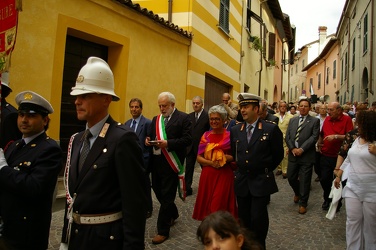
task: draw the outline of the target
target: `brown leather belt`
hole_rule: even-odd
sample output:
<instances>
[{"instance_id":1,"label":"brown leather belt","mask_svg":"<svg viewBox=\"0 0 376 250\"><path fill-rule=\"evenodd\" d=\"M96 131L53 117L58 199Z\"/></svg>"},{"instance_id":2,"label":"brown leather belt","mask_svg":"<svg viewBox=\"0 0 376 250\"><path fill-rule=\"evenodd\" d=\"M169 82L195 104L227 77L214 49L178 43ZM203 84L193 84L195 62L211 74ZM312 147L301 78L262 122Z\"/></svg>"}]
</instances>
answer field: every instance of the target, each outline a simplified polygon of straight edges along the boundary
<instances>
[{"instance_id":1,"label":"brown leather belt","mask_svg":"<svg viewBox=\"0 0 376 250\"><path fill-rule=\"evenodd\" d=\"M100 214L81 214L73 213L73 219L74 223L79 224L101 224L113 222L118 220L122 218L122 212L116 212L118 213Z\"/></svg>"}]
</instances>

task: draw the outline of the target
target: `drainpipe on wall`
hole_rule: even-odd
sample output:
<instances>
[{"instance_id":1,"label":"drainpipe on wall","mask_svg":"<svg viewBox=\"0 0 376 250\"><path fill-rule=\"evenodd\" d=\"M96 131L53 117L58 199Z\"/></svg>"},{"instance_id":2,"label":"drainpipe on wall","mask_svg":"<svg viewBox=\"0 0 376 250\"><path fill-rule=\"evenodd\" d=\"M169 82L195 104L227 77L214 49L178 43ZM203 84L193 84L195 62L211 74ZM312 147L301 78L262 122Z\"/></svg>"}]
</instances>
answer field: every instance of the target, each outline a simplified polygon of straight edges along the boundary
<instances>
[{"instance_id":1,"label":"drainpipe on wall","mask_svg":"<svg viewBox=\"0 0 376 250\"><path fill-rule=\"evenodd\" d=\"M346 90L349 94L349 75L350 65L349 61L350 63L349 57L350 59L350 47L351 43L350 32L346 32L348 33L347 48L347 66L346 83ZM346 17L348 18L348 22L347 25L348 25L347 29L349 30L350 26L350 21L351 23L350 17ZM347 100L344 100L344 104L346 101Z\"/></svg>"},{"instance_id":2,"label":"drainpipe on wall","mask_svg":"<svg viewBox=\"0 0 376 250\"><path fill-rule=\"evenodd\" d=\"M172 6L173 0L168 0L168 20L171 24L172 22Z\"/></svg>"},{"instance_id":3,"label":"drainpipe on wall","mask_svg":"<svg viewBox=\"0 0 376 250\"><path fill-rule=\"evenodd\" d=\"M281 68L280 85L280 96L279 100L282 100L283 86L283 74L284 68L285 66L283 61L282 61ZM284 50L284 41L282 38L281 49L282 54L281 57L282 59L281 60L285 60L283 59L284 57L284 52L283 54ZM276 54L275 57L276 59ZM277 62L276 63L277 65Z\"/></svg>"},{"instance_id":4,"label":"drainpipe on wall","mask_svg":"<svg viewBox=\"0 0 376 250\"><path fill-rule=\"evenodd\" d=\"M323 96L325 96L326 86L327 69L327 61L328 60L324 59L324 72L323 76L324 74L323 83Z\"/></svg>"},{"instance_id":5,"label":"drainpipe on wall","mask_svg":"<svg viewBox=\"0 0 376 250\"><path fill-rule=\"evenodd\" d=\"M261 51L260 56L260 63L259 78L258 95L259 96L261 96L261 74L263 70L263 51ZM263 23L260 23L260 40L263 44ZM260 18L262 21L262 2L260 5ZM264 47L263 49L265 49Z\"/></svg>"},{"instance_id":6,"label":"drainpipe on wall","mask_svg":"<svg viewBox=\"0 0 376 250\"><path fill-rule=\"evenodd\" d=\"M372 87L373 85L373 64L374 56L373 52L374 42L373 43L374 39L373 37L374 33L374 8L375 10L374 4L374 0L372 0L371 15L371 34L370 43L370 82L369 87L370 91L369 91L373 96L374 92Z\"/></svg>"}]
</instances>

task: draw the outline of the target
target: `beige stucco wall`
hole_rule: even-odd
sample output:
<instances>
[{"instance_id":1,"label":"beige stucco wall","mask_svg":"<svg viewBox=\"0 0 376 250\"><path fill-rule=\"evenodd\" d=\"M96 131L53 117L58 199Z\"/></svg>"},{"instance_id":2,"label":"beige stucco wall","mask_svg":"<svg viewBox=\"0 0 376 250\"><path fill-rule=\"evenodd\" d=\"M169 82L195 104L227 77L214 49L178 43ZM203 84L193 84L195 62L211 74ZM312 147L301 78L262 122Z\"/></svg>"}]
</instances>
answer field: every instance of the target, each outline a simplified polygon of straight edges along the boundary
<instances>
[{"instance_id":1,"label":"beige stucco wall","mask_svg":"<svg viewBox=\"0 0 376 250\"><path fill-rule=\"evenodd\" d=\"M115 92L120 96L121 100L112 104L110 112L114 119L123 122L130 117L128 107L129 98L138 97L144 101L144 115L150 118L158 113L157 98L158 94L163 91L170 91L176 96L178 109L185 110L188 52L190 39L174 32L133 10L112 1L96 0L77 1L73 0L45 0L43 1L23 1L23 10L19 15L17 41L12 57L10 72L11 85L13 92L8 99L12 104L16 93L28 89L39 93L49 100L55 109L55 113L51 115L52 120L50 126L49 133L54 139L59 139L61 93L64 61L65 39L67 34L105 45L109 47L108 62L114 72L115 84Z\"/></svg>"},{"instance_id":2,"label":"beige stucco wall","mask_svg":"<svg viewBox=\"0 0 376 250\"><path fill-rule=\"evenodd\" d=\"M339 75L338 73L334 79L333 77L333 61L337 60L337 67L336 71L338 72L338 62L339 62L338 57L338 44L336 43L326 55L323 55L323 58L310 68L307 71L306 85L308 90L307 93L307 97L311 96L310 91L310 78L314 79L313 80L313 85L314 95L315 93L319 99L322 96L329 95L331 101L337 101L337 97L336 93L339 81ZM318 77L321 73L321 86L322 87L318 88ZM327 72L329 66L329 73L328 82L326 82Z\"/></svg>"}]
</instances>

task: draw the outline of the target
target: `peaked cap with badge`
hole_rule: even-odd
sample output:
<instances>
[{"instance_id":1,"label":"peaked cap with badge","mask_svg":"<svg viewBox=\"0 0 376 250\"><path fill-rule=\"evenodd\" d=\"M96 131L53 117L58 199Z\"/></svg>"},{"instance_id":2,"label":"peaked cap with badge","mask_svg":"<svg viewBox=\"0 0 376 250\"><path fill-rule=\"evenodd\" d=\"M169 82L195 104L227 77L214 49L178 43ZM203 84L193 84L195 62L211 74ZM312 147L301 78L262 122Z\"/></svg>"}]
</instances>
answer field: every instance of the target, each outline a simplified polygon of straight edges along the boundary
<instances>
[{"instance_id":1,"label":"peaked cap with badge","mask_svg":"<svg viewBox=\"0 0 376 250\"><path fill-rule=\"evenodd\" d=\"M258 96L254 94L248 93L240 93L237 98L239 102L239 106L243 106L247 105L251 103L258 103L262 100L261 97Z\"/></svg>"},{"instance_id":2,"label":"peaked cap with badge","mask_svg":"<svg viewBox=\"0 0 376 250\"><path fill-rule=\"evenodd\" d=\"M16 102L19 107L18 106L18 111L22 113L38 113L45 116L54 112L54 110L52 106L45 98L38 94L32 91L23 91L18 94L15 99Z\"/></svg>"}]
</instances>

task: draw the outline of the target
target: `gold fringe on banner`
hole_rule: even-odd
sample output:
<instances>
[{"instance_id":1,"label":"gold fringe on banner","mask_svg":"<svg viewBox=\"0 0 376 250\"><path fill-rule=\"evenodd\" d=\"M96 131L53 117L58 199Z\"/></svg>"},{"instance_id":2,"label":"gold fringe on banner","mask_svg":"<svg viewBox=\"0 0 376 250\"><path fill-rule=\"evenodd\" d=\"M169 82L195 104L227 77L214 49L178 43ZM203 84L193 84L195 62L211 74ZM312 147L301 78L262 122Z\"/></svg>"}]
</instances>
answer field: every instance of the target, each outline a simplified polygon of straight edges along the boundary
<instances>
[{"instance_id":1,"label":"gold fringe on banner","mask_svg":"<svg viewBox=\"0 0 376 250\"><path fill-rule=\"evenodd\" d=\"M18 11L22 11L22 0L16 0L16 10Z\"/></svg>"}]
</instances>

